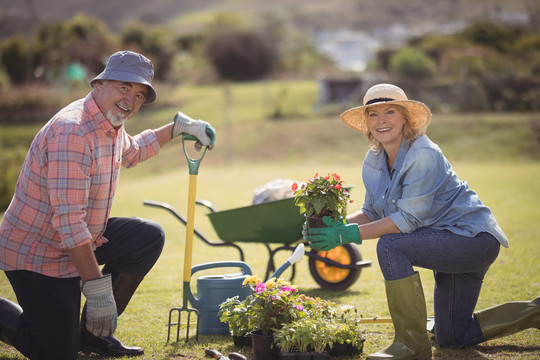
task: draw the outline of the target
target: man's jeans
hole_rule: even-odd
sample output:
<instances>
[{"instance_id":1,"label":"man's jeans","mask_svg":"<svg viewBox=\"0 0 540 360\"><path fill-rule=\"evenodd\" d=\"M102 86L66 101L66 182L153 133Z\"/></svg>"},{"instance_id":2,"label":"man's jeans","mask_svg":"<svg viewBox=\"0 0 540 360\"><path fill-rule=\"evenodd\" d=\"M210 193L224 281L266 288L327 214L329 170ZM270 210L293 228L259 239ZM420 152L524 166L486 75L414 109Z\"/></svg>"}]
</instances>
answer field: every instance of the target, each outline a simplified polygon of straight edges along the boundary
<instances>
[{"instance_id":1,"label":"man's jeans","mask_svg":"<svg viewBox=\"0 0 540 360\"><path fill-rule=\"evenodd\" d=\"M423 228L408 234L390 234L382 236L379 240L377 246L378 261L385 280L391 281L408 277L414 274L413 266L429 269L433 270L435 279L434 305L435 325L435 334L439 346L459 348L474 345L483 341L481 328L473 314L479 295L484 277L490 266L498 256L500 245L496 238L485 232L480 233L474 237L460 236L446 230L438 230L427 228Z\"/></svg>"},{"instance_id":2,"label":"man's jeans","mask_svg":"<svg viewBox=\"0 0 540 360\"><path fill-rule=\"evenodd\" d=\"M81 295L80 288L80 278L55 278L28 271L19 270L5 272L13 288L19 304L24 312L17 332L15 347L28 358L41 360L58 359L68 360L77 358L79 335L79 322ZM135 218L110 218L104 236L110 241L97 248L95 252L96 259L100 265L106 264L120 271L125 271L143 277L147 274L160 256L164 243L164 233L162 227L154 221Z\"/></svg>"}]
</instances>

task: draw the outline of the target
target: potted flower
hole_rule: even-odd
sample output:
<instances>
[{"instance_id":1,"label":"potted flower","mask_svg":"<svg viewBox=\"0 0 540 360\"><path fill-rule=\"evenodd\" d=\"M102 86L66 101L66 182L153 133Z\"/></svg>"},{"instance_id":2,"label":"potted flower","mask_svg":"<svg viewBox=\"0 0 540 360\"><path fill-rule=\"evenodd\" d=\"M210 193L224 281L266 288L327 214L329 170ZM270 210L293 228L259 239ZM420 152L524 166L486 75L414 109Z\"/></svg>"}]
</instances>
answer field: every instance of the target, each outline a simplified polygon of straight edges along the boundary
<instances>
[{"instance_id":1,"label":"potted flower","mask_svg":"<svg viewBox=\"0 0 540 360\"><path fill-rule=\"evenodd\" d=\"M285 324L278 330L273 335L274 339L274 343L280 351L279 355L280 359L284 360L288 359L295 360L297 359L298 350L297 345L297 339L296 335L295 322L290 324Z\"/></svg>"},{"instance_id":2,"label":"potted flower","mask_svg":"<svg viewBox=\"0 0 540 360\"><path fill-rule=\"evenodd\" d=\"M254 276L250 276L245 279L244 284L252 287L253 292L243 302L248 321L249 328L252 330L251 334L254 360L267 359L274 359L278 356L273 346L273 333L285 325L291 323L305 316L303 298L299 298L297 289L289 283L280 279L273 278L265 282Z\"/></svg>"},{"instance_id":3,"label":"potted flower","mask_svg":"<svg viewBox=\"0 0 540 360\"><path fill-rule=\"evenodd\" d=\"M221 322L228 323L230 333L232 335L234 344L238 346L251 344L251 339L249 335L250 329L246 308L243 301L239 301L239 296L232 297L220 304L220 308L218 315Z\"/></svg>"},{"instance_id":4,"label":"potted flower","mask_svg":"<svg viewBox=\"0 0 540 360\"><path fill-rule=\"evenodd\" d=\"M363 344L365 340L363 336L365 330L360 323L356 308L349 306L345 306L341 308L341 313L337 316L337 320L334 322L336 325L334 330L335 342L331 350L332 355L359 354L363 352ZM354 308L354 313L350 310Z\"/></svg>"},{"instance_id":5,"label":"potted flower","mask_svg":"<svg viewBox=\"0 0 540 360\"><path fill-rule=\"evenodd\" d=\"M306 317L291 324L287 324L280 329L276 331L274 336L276 344L281 351L280 358L285 359L292 358L291 353L293 349L297 350L295 359L300 360L315 359L328 359L329 355L325 350L328 346L332 347L334 336L334 323L323 321L319 319L310 317Z\"/></svg>"},{"instance_id":6,"label":"potted flower","mask_svg":"<svg viewBox=\"0 0 540 360\"><path fill-rule=\"evenodd\" d=\"M293 183L292 188L295 205L300 208L300 213L304 213L308 222L308 227L314 227L312 218L321 218L319 222L323 224L322 217L327 216L331 217L336 221L344 221L347 214L347 204L351 202L349 191L343 186L343 182L338 174L334 173L326 176L319 176L317 172L314 177L308 180L308 182L299 186L297 182Z\"/></svg>"}]
</instances>

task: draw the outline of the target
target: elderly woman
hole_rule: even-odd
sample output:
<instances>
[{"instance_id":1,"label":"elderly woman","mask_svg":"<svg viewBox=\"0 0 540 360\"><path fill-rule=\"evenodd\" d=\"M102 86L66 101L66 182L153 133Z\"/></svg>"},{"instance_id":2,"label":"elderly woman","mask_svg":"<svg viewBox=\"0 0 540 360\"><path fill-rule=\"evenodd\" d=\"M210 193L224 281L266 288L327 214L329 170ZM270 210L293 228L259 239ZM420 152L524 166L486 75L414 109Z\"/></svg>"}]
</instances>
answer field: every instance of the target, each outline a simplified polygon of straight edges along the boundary
<instances>
[{"instance_id":1,"label":"elderly woman","mask_svg":"<svg viewBox=\"0 0 540 360\"><path fill-rule=\"evenodd\" d=\"M384 277L389 310L395 327L395 340L389 347L377 353L369 355L367 359L431 359L431 348L426 329L426 306L419 274L413 270L414 266L433 270L435 278L434 309L436 341L441 346L457 348L474 345L491 338L511 334L527 328L540 327L540 296L532 301L508 303L474 313L484 276L498 255L500 246L508 247L508 241L489 208L483 204L476 193L469 188L466 182L459 180L438 146L424 134L432 116L429 108L421 102L409 100L401 88L389 84L379 84L370 88L364 98L364 105L345 112L340 116L347 125L366 134L371 147L364 159L363 168L363 180L366 190L365 201L360 212L350 215L346 224L325 218L326 228L304 230L304 238L311 242L311 247L318 250L328 250L344 243L361 244L362 240L379 238L377 249L379 264Z\"/></svg>"}]
</instances>

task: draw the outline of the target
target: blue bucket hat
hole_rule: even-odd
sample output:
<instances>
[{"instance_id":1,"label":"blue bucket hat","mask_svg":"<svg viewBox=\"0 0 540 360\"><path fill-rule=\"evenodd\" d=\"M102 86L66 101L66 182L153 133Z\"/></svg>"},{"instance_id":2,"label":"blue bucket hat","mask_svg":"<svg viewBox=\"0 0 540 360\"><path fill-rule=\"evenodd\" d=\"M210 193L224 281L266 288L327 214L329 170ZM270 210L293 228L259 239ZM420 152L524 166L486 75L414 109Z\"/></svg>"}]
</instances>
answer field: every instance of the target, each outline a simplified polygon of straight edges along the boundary
<instances>
[{"instance_id":1,"label":"blue bucket hat","mask_svg":"<svg viewBox=\"0 0 540 360\"><path fill-rule=\"evenodd\" d=\"M154 69L151 61L141 54L130 51L119 51L110 56L107 62L105 69L98 75L90 81L92 87L96 81L101 79L106 80L113 80L143 84L148 86L149 92L144 103L146 104L151 103L156 99L157 93L151 84L154 74Z\"/></svg>"}]
</instances>

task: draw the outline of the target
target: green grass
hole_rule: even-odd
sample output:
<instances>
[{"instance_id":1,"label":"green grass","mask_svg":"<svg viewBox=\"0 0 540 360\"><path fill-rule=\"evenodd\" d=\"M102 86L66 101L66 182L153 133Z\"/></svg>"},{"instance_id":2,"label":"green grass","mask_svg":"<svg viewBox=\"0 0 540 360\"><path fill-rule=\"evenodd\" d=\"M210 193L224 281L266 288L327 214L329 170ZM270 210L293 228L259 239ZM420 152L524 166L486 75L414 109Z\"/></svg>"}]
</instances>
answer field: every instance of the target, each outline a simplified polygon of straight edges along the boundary
<instances>
[{"instance_id":1,"label":"green grass","mask_svg":"<svg viewBox=\"0 0 540 360\"><path fill-rule=\"evenodd\" d=\"M209 200L221 211L251 204L253 189L271 180L282 178L305 180L315 173L338 172L347 183L355 185L351 193L355 202L349 206L352 212L361 208L364 192L361 180L361 163L367 147L360 134L343 125L337 117L311 114L307 110L314 100L314 83L301 84L297 89L291 83L270 85L277 94L281 87L290 87L289 94L297 97L284 102L294 116L280 120L267 120L260 102L261 84L247 84L234 88L235 106L231 124L226 124L219 103L222 94L220 86L201 88L179 88L164 95L165 102L170 105L176 97L183 100L177 106L188 114L197 114L215 124L218 132L218 142L214 151L208 152L202 162L197 180L197 197ZM532 125L540 119L540 114L490 114L458 116L436 114L428 133L443 149L461 178L465 179L487 205L491 207L510 241L510 248L501 250L500 255L487 274L477 308L481 309L507 301L531 299L540 293L540 248L535 244L540 231L537 202L540 197L540 169L538 145ZM199 342L193 340L166 343L169 308L182 304L182 277L185 227L166 211L142 205L145 199L167 202L185 216L187 207L188 173L180 142L176 142L163 149L160 157L123 171L112 215L151 218L163 224L167 237L164 252L135 295L125 313L119 319L117 336L128 345L139 345L145 349L144 359L202 359L205 347L214 347L226 355L234 350L250 356L250 348L235 348L227 336L200 336ZM359 280L347 291L331 292L320 289L309 273L306 257L298 266L294 282L304 293L329 299L342 304L352 304L365 316L388 316L383 279L378 267L375 250L376 241L365 241L360 250L364 259L372 259L373 265L362 270ZM434 343L434 359L537 359L540 355L540 331L528 330L509 337L493 340L466 350L439 349ZM366 325L364 353L361 358L390 344L393 338L392 325ZM213 248L195 239L193 264L223 260L238 260L238 255L233 249ZM146 110L130 124L132 132L161 124L172 117L175 108L167 107ZM246 256L245 260L257 275L264 277L268 255L262 244L241 244ZM420 269L429 314L432 314L434 281L431 272ZM197 209L195 227L208 237L216 241L216 235L203 210ZM0 295L14 300L14 295L3 273L0 277ZM12 349L0 343L0 359L23 359ZM279 265L290 255L283 253L275 257ZM99 358L82 356L81 360ZM193 292L196 282L192 279Z\"/></svg>"}]
</instances>

